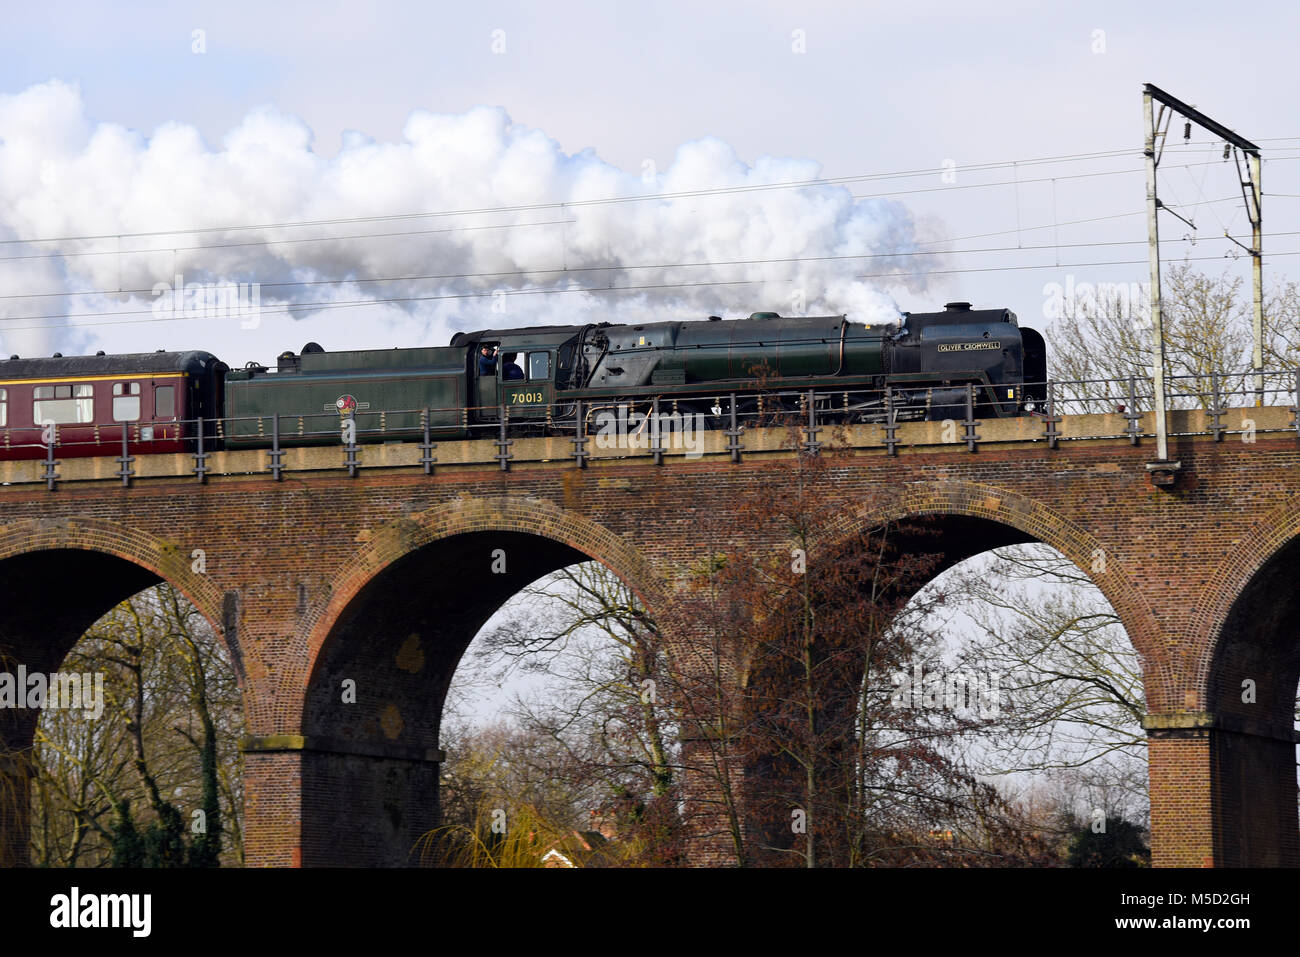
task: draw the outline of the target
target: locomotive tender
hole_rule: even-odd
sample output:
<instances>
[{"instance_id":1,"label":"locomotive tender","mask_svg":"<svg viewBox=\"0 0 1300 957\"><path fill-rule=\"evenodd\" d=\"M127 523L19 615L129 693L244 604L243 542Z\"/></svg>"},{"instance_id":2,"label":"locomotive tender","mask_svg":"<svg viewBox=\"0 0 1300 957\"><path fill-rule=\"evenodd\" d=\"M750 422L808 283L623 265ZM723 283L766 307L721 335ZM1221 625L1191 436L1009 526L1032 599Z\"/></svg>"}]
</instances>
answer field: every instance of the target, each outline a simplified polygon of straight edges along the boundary
<instances>
[{"instance_id":1,"label":"locomotive tender","mask_svg":"<svg viewBox=\"0 0 1300 957\"><path fill-rule=\"evenodd\" d=\"M969 303L950 303L943 312L904 314L897 323L860 323L841 316L787 318L764 311L743 319L536 327L456 333L449 346L328 352L314 343L279 356L275 371L254 363L235 370L205 351L0 360L0 458L42 457L52 439L61 456L122 454L124 439L129 454L193 449L201 422L205 449L269 447L275 430L281 445L339 444L341 423L354 422L357 443L422 439L426 416L433 439L471 437L506 421L509 433L539 434L574 427L578 408L587 416L616 406L648 408L656 399L676 412L703 415L707 425L722 426L721 404L734 396L741 412L783 406L797 408L810 392L827 421L883 421L887 387L890 413L900 420L957 418L965 414L969 385L978 416L1006 417L1034 410L1045 400L1046 364L1044 340L1007 309L972 310ZM478 359L482 346L495 347L499 358L481 374Z\"/></svg>"}]
</instances>

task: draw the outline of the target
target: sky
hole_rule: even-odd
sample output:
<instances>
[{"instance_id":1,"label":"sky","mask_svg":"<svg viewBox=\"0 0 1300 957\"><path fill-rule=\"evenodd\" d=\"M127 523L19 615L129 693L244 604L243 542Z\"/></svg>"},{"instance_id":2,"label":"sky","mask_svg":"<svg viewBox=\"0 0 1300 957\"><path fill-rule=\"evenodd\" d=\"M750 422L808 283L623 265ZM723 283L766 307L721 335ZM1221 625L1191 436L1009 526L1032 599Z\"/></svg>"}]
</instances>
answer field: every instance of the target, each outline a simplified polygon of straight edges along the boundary
<instances>
[{"instance_id":1,"label":"sky","mask_svg":"<svg viewBox=\"0 0 1300 957\"><path fill-rule=\"evenodd\" d=\"M1151 81L1264 147L1266 279L1290 278L1300 242L1289 235L1300 206L1300 136L1292 112L1295 8L1267 3L1240 17L1218 4L848 3L653 4L203 3L52 3L7 10L0 64L0 350L25 354L208 348L234 366L318 341L328 349L444 344L455 329L777 312L840 313L863 319L941 308L950 299L1011 308L1026 325L1048 325L1052 286L1147 281L1141 84ZM1161 197L1196 227L1162 215L1163 256L1247 276L1246 261L1222 233L1247 228L1234 168L1211 135L1174 124L1161 166ZM186 283L243 283L243 298L196 317L167 313L178 272Z\"/></svg>"}]
</instances>

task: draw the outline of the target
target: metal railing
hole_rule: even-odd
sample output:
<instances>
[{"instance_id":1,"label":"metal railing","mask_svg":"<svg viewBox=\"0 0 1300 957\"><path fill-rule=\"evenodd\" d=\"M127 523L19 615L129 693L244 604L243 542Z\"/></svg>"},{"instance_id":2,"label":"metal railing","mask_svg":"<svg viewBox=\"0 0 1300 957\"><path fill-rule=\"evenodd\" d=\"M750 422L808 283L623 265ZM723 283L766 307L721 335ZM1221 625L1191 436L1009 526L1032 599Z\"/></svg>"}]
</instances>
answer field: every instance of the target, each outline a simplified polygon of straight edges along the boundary
<instances>
[{"instance_id":1,"label":"metal railing","mask_svg":"<svg viewBox=\"0 0 1300 957\"><path fill-rule=\"evenodd\" d=\"M396 442L419 452L409 463L433 475L438 442L487 440L496 443L495 455L466 460L479 465L495 461L503 472L516 462L569 460L583 468L595 457L646 457L659 466L670 456L688 455L704 433L716 432L727 441L714 441L706 454L725 454L738 463L746 450L743 435L756 429L787 428L800 451L815 455L830 443L895 455L904 443L897 430L911 421L943 422L943 444L958 444L975 453L983 442L977 427L1019 407L1025 395L1037 396L1032 408L1013 417L1038 424L1022 437L997 441L1042 442L1054 450L1063 442L1123 438L1135 445L1155 434L1141 420L1154 409L1151 378L1053 380L1015 385L1015 399L1006 399L1007 385L972 384L938 391L910 385L880 389L814 389L571 400L543 405L366 410L344 418L333 412L175 420L164 423L86 423L0 428L2 458L43 460L40 480L54 490L64 459L116 454L116 477L127 487L139 476L139 455L155 452L182 452L192 457L190 472L199 483L220 472L211 462L217 452L251 450L266 454L263 471L279 481L289 469L284 460L288 450L308 446L340 448L338 467L352 477L367 467L395 467L387 462L366 464L365 448ZM1217 441L1234 432L1299 432L1300 369L1265 373L1262 394L1253 371L1167 377L1171 411L1200 411L1202 427L1187 431L1170 430L1171 435L1209 435ZM1231 428L1227 413L1262 406L1290 410L1288 424ZM1060 429L1065 417L1101 413L1111 416L1086 433ZM518 439L559 438L521 457L514 450ZM918 396L941 392L942 403L919 401ZM868 432L841 428L855 425L879 426Z\"/></svg>"}]
</instances>

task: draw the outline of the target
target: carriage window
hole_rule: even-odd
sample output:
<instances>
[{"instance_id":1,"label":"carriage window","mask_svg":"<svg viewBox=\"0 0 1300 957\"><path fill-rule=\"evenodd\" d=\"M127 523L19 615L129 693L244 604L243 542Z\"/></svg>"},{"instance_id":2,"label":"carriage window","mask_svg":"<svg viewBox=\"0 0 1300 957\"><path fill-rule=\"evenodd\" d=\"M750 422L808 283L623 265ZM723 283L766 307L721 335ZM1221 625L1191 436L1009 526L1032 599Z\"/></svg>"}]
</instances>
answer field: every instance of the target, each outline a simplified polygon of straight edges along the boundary
<instances>
[{"instance_id":1,"label":"carriage window","mask_svg":"<svg viewBox=\"0 0 1300 957\"><path fill-rule=\"evenodd\" d=\"M113 388L112 412L114 421L121 422L138 421L140 417L140 383L136 382L114 383Z\"/></svg>"},{"instance_id":2,"label":"carriage window","mask_svg":"<svg viewBox=\"0 0 1300 957\"><path fill-rule=\"evenodd\" d=\"M175 417L175 386L160 386L155 388L155 417L161 419L168 419Z\"/></svg>"},{"instance_id":3,"label":"carriage window","mask_svg":"<svg viewBox=\"0 0 1300 957\"><path fill-rule=\"evenodd\" d=\"M50 422L57 424L70 424L89 423L94 421L93 398L93 385L73 385L36 386L33 390L33 422L38 425Z\"/></svg>"},{"instance_id":4,"label":"carriage window","mask_svg":"<svg viewBox=\"0 0 1300 957\"><path fill-rule=\"evenodd\" d=\"M549 352L530 352L528 356L528 380L544 380L549 379Z\"/></svg>"},{"instance_id":5,"label":"carriage window","mask_svg":"<svg viewBox=\"0 0 1300 957\"><path fill-rule=\"evenodd\" d=\"M0 388L0 427L7 427L7 389Z\"/></svg>"}]
</instances>

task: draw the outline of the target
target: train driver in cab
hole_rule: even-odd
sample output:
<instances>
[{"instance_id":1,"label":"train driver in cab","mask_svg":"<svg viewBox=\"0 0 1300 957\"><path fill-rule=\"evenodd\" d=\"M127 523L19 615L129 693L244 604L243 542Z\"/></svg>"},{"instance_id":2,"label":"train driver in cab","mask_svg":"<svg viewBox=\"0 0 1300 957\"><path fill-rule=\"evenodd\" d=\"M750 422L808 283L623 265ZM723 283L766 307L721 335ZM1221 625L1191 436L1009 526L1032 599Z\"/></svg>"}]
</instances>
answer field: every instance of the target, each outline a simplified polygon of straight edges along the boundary
<instances>
[{"instance_id":1,"label":"train driver in cab","mask_svg":"<svg viewBox=\"0 0 1300 957\"><path fill-rule=\"evenodd\" d=\"M506 380L523 380L525 377L523 370L516 362L517 353L504 354L503 378Z\"/></svg>"},{"instance_id":2,"label":"train driver in cab","mask_svg":"<svg viewBox=\"0 0 1300 957\"><path fill-rule=\"evenodd\" d=\"M496 370L497 358L496 360L497 347L484 344L481 348L478 360L478 375L481 377L492 377L496 375Z\"/></svg>"}]
</instances>

